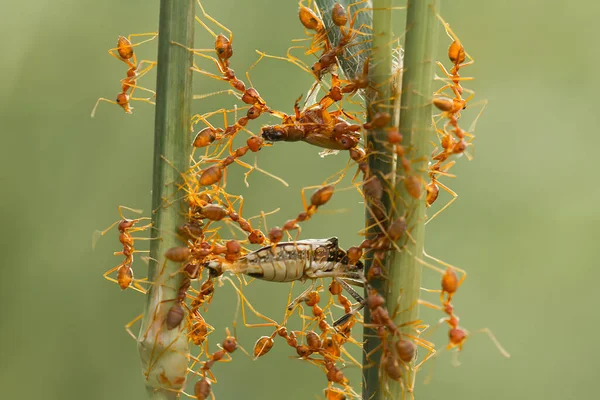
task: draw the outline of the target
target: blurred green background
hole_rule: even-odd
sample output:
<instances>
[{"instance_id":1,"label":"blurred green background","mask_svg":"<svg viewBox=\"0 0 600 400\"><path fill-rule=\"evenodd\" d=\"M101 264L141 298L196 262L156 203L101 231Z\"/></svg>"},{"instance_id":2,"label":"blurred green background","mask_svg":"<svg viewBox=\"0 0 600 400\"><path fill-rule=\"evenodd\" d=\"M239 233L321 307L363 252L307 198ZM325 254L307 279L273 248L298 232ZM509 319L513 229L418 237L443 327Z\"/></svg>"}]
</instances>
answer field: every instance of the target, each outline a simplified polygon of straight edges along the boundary
<instances>
[{"instance_id":1,"label":"blurred green background","mask_svg":"<svg viewBox=\"0 0 600 400\"><path fill-rule=\"evenodd\" d=\"M594 41L600 35L598 2L453 0L443 1L442 12L477 62L464 73L477 79L468 85L489 103L477 126L475 160L461 160L453 170L459 179L445 182L460 194L459 200L427 227L427 251L470 272L454 303L463 325L471 330L490 327L513 357L504 360L484 334L471 337L460 357L462 365L455 369L447 352L418 377L417 399L583 399L596 397L600 344L595 337L599 324L594 283L600 279L597 254L600 189L596 184L597 117L591 104L597 97L600 54ZM158 19L158 1L33 1L25 3L4 2L0 7L0 29L3 45L0 118L3 142L1 216L4 261L1 273L0 388L5 399L145 399L136 347L122 327L142 310L143 297L131 291L123 292L102 278L102 273L121 261L111 253L119 249L116 230L105 236L92 252L91 234L118 219L117 204L149 211L153 136L153 107L138 102L133 115L125 115L119 107L101 103L95 119L88 117L97 97L113 98L127 68L106 53L120 34L155 31ZM293 183L289 189L254 173L249 191L233 179L228 189L245 195L247 216L282 207L268 224L280 224L301 210L299 187L318 184L345 165L345 155L320 159L317 149L304 144L283 144L260 152L259 165ZM307 399L321 396L327 380L319 369L289 358L291 351L281 339L269 355L254 362L237 352L232 363L215 365L217 398ZM235 31L233 67L240 74L255 61L255 48L282 56L293 38L305 37L296 16L296 1L205 1L208 12ZM270 105L288 112L297 96L307 91L312 78L288 63L266 60L252 70L253 82ZM349 191L333 199L325 212L304 226L304 237L338 236L344 248L357 243L363 215L358 196ZM260 310L279 319L287 298L287 287L255 282L245 291ZM215 301L209 319L218 331L211 337L212 350L234 318L234 295L226 288ZM234 105L234 98L222 95L194 103L195 113ZM197 94L229 87L197 76ZM240 341L248 350L262 331L239 328ZM138 49L138 58L154 59L156 41ZM212 38L198 26L196 47L210 47ZM425 270L424 286L438 287L439 275ZM448 66L444 52L449 41L440 28L440 59ZM432 338L443 348L446 330L440 329ZM348 376L358 383L358 368L347 369ZM427 312L423 315L433 324L441 315ZM133 265L138 276L143 276L144 262ZM139 84L153 88L153 74ZM256 132L264 120L249 126ZM466 110L465 121L477 112ZM431 383L421 383L431 373Z\"/></svg>"}]
</instances>

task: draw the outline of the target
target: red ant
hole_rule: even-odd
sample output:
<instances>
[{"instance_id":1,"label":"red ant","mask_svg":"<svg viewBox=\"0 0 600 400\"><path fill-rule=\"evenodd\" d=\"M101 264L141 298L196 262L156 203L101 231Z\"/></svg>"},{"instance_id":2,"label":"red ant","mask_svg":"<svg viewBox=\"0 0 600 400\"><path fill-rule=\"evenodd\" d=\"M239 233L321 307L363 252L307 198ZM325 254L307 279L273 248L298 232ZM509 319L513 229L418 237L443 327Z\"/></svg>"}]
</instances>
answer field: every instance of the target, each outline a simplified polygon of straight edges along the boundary
<instances>
[{"instance_id":1,"label":"red ant","mask_svg":"<svg viewBox=\"0 0 600 400\"><path fill-rule=\"evenodd\" d=\"M235 336L232 336L228 328L226 328L226 336L219 348L219 350L209 355L209 359L206 361L200 361L197 357L189 356L194 361L189 370L195 374L201 376L201 379L195 384L194 391L196 398L201 399L206 399L210 394L214 400L214 396L211 391L211 382L216 383L217 381L211 370L216 362L228 362L232 360L231 355L234 352L238 349L242 350L245 354L249 356L247 352L240 346ZM193 371L194 364L202 362L202 365L199 371Z\"/></svg>"},{"instance_id":2,"label":"red ant","mask_svg":"<svg viewBox=\"0 0 600 400\"><path fill-rule=\"evenodd\" d=\"M271 243L276 244L282 239L284 232L288 232L292 230L298 230L298 236L300 233L300 227L297 222L303 222L308 220L317 212L318 208L328 203L334 193L335 184L320 186L318 190L314 192L310 199L310 205L307 206L304 190L312 188L308 187L302 189L302 198L304 209L306 211L301 212L296 218L288 220L283 226L283 228L275 227L269 232L269 236Z\"/></svg>"},{"instance_id":3,"label":"red ant","mask_svg":"<svg viewBox=\"0 0 600 400\"><path fill-rule=\"evenodd\" d=\"M460 352L465 342L469 336L468 332L459 326L459 318L454 312L454 308L451 302L454 295L466 277L465 271L424 253L424 255L433 260L446 267L446 271L417 258L417 261L423 265L442 274L441 286L441 290L436 290L422 289L429 292L440 292L440 306L421 300L418 303L434 309L441 310L449 316L441 319L439 323L447 323L449 327L448 335L449 337L449 342L446 348L448 350L455 348ZM488 328L482 328L476 332L486 333L503 356L509 358L510 356ZM461 273L460 280L457 275L456 271Z\"/></svg>"},{"instance_id":4,"label":"red ant","mask_svg":"<svg viewBox=\"0 0 600 400\"><path fill-rule=\"evenodd\" d=\"M312 54L321 50L328 51L331 47L324 24L320 17L312 10L302 4L304 0L299 0L299 18L302 24L306 29L315 31L310 48L306 54ZM310 7L310 0L309 5Z\"/></svg>"},{"instance_id":5,"label":"red ant","mask_svg":"<svg viewBox=\"0 0 600 400\"><path fill-rule=\"evenodd\" d=\"M145 293L147 292L140 286L138 282L134 282L133 272L131 266L133 262L133 254L141 251L134 249L134 240L151 240L147 238L134 238L131 233L143 231L151 227L152 224L145 225L140 227L134 227L135 224L143 220L148 220L151 218L145 217L134 219L126 219L123 214L123 209L138 213L141 213L142 211L119 205L118 210L122 219L114 223L103 231L95 231L93 239L93 248L98 239L112 229L116 224L119 231L119 241L123 246L123 250L119 252L115 252L114 255L121 255L125 256L125 260L119 265L104 273L104 277L108 280L116 283L124 290L131 286L133 281L133 289ZM111 278L109 275L117 270L117 279Z\"/></svg>"},{"instance_id":6,"label":"red ant","mask_svg":"<svg viewBox=\"0 0 600 400\"><path fill-rule=\"evenodd\" d=\"M228 127L223 133L223 137L233 137L237 132L245 127L249 121L258 118L263 112L272 112L268 107L254 87L247 88L243 81L237 78L233 69L230 68L230 59L233 55L233 46L232 48L233 32L206 13L200 0L198 0L198 4L204 17L229 33L229 37L214 32L197 16L196 21L204 27L215 39L215 43L214 50L210 49L191 49L174 42L173 44L183 47L197 55L213 61L219 70L221 76L210 73L195 66L191 69L215 79L227 81L237 91L241 93L239 97L242 101L250 106L245 117L240 118L235 124ZM233 93L230 90L213 93L208 95L196 96L194 98L203 98L213 94L224 92ZM205 51L216 52L217 58L204 54Z\"/></svg>"},{"instance_id":7,"label":"red ant","mask_svg":"<svg viewBox=\"0 0 600 400\"><path fill-rule=\"evenodd\" d=\"M137 98L133 97L133 93L137 89L143 90L151 93L155 97L155 92L145 88L137 86L137 79L149 72L157 63L143 60L138 64L134 51L134 47L152 40L158 36L158 33L145 33L141 34L132 34L127 37L119 36L117 43L117 47L108 51L110 55L124 62L129 68L127 72L127 77L121 80L122 90L117 96L116 102L105 98L99 98L91 113L91 117L94 117L98 104L102 101L121 106L127 114L132 114L133 109L130 105L130 101L134 100L143 101L152 104L156 104L149 98ZM137 44L131 44L131 37L138 37L153 36ZM145 68L140 70L140 66L144 64L148 64ZM130 94L127 93L131 90Z\"/></svg>"},{"instance_id":8,"label":"red ant","mask_svg":"<svg viewBox=\"0 0 600 400\"><path fill-rule=\"evenodd\" d=\"M400 381L404 374L403 369L405 368L416 373L421 367L426 362L436 354L433 344L421 338L401 332L400 327L415 325L418 333L422 333L423 328L427 328L427 326L420 325L422 321L418 320L405 323L401 325L396 325L385 307L385 299L373 289L369 289L369 294L366 300L370 313L371 319L369 322L369 326L373 327L382 344L370 352L372 353L367 354L367 358L374 352L381 348L383 349L380 362L380 376L384 371L386 376L393 380L401 382L403 389L405 385ZM411 368L405 365L414 361L416 354L416 345L416 344L426 349L429 353L418 364ZM407 379L410 383L409 392L413 392L414 378L413 374L413 380ZM392 336L393 345L390 347L390 340L388 334ZM404 335L408 339L403 338Z\"/></svg>"},{"instance_id":9,"label":"red ant","mask_svg":"<svg viewBox=\"0 0 600 400\"><path fill-rule=\"evenodd\" d=\"M314 63L311 69L316 78L320 80L326 72L330 72L337 63L337 57L341 56L346 48L355 38L358 34L362 34L360 30L362 26L356 29L354 27L358 14L367 10L365 9L359 9L353 14L348 27L346 26L351 7L366 2L363 0L348 5L346 11L339 3L335 3L332 9L332 19L335 25L339 27L341 36L339 42L332 48L324 52L321 56L318 61Z\"/></svg>"}]
</instances>

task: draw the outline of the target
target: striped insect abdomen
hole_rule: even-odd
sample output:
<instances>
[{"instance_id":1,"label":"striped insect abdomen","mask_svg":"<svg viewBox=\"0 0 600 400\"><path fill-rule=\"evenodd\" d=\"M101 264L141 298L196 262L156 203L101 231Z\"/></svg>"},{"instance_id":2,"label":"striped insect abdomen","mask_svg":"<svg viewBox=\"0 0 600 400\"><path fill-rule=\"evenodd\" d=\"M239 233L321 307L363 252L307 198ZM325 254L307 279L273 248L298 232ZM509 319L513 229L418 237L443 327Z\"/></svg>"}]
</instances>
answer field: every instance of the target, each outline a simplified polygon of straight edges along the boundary
<instances>
[{"instance_id":1,"label":"striped insect abdomen","mask_svg":"<svg viewBox=\"0 0 600 400\"><path fill-rule=\"evenodd\" d=\"M239 267L242 272L247 275L258 279L279 282L289 282L303 279L305 274L305 270L312 260L312 250L310 245L299 243L294 244L286 243L274 247L268 246L249 254L239 261Z\"/></svg>"}]
</instances>

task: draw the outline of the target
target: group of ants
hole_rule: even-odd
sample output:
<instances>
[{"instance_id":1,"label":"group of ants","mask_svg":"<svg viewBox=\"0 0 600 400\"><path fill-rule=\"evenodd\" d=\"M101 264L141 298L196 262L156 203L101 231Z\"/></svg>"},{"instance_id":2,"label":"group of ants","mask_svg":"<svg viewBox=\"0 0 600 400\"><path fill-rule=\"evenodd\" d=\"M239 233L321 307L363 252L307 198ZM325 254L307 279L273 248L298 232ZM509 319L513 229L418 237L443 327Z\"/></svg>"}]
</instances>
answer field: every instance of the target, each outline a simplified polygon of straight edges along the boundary
<instances>
[{"instance_id":1,"label":"group of ants","mask_svg":"<svg viewBox=\"0 0 600 400\"><path fill-rule=\"evenodd\" d=\"M227 126L227 110L194 116L192 126L203 121L207 126L197 133L192 143L195 150L204 149L205 153L182 174L186 210L185 223L179 227L178 234L185 245L168 249L164 255L167 260L180 264L183 281L164 321L165 329L185 329L190 342L202 348L199 357L189 356L193 362L189 370L200 377L194 387L192 398L205 399L212 395L211 386L216 380L211 370L216 362L228 359L239 346L236 338L228 332L218 351L209 354L207 337L214 330L202 316L215 293L215 281L229 281L237 293L246 326L272 326L275 332L256 341L252 358L262 357L270 351L278 335L296 350L298 357L319 366L325 372L328 382L324 396L329 400L338 400L359 396L352 388L342 370L344 355L360 366L344 348L347 342L359 344L351 335L356 321L372 329L381 342L380 359L370 364L379 365L380 375L402 383L404 374L413 374L436 353L433 343L418 337L427 326L420 320L398 325L386 307L385 300L369 283L387 277L383 259L389 251L402 251L401 240L411 240L408 217L403 216L390 220L382 201L385 182L376 174L371 172L368 161L369 149L360 146L362 133L373 129L387 132L387 146L404 170L403 185L409 196L430 206L437 200L441 187L454 198L433 217L453 202L457 195L437 180L439 176L455 177L447 171L455 164L454 159L467 151L473 135L459 126L460 115L473 95L465 99L462 83L473 78L460 76L458 71L473 63L458 38L442 19L446 32L453 39L447 53L452 66L449 71L438 61L445 85L434 94L433 105L442 112L434 117L433 123L444 121L443 128L436 130L440 146L435 148L430 159L427 183L413 170L409 147L403 145L403 135L391 122L392 116L386 111L371 112L369 123L365 123L340 107L340 102L373 89L368 78L369 58L365 59L362 73L345 80L338 75L338 61L358 39L369 35L360 27L355 27L358 15L368 9L356 9L360 1L345 8L336 3L329 15L340 39L335 44L330 41L327 29L317 10L299 3L299 19L312 40L306 54L317 55L317 60L310 68L290 54L285 59L311 72L319 85L327 74L331 77L329 88L320 100L301 109L297 99L291 115L270 108L255 88L246 86L230 66L233 36L232 32L205 12L199 0L202 16L230 34L215 34L200 17L195 18L215 39L214 51L187 49L214 63L219 74L203 70L194 63L192 70L228 83L236 97L246 104L246 115ZM327 289L345 314L331 325L328 321L333 299L323 308L319 305L321 285L315 290L314 284L289 306L283 322L279 323L259 313L244 296L240 288L222 271L203 273L207 261L217 259L230 266L249 252L243 245L277 246L285 237L298 239L301 224L308 220L331 199L342 176L333 182L319 186L307 202L303 191L304 210L280 227L274 227L265 234L242 216L243 198L226 192L224 183L228 166L235 162L251 171L259 169L240 160L249 152L254 153L279 141L301 141L331 151L347 151L362 177L359 187L375 223L370 235L359 245L345 250L347 264L356 265L363 258L372 261L360 285L366 289L366 297L358 307L343 295L344 284L334 278ZM136 85L138 80L157 64L146 60L137 63L134 47L156 38L157 32L119 37L117 47L108 52L128 66L127 77L121 80L121 90L115 101L99 98L92 115L101 101L117 104L127 113L132 113L131 100L153 103L154 92ZM447 350L460 350L470 334L461 327L451 300L466 277L465 271L431 257L445 269L420 260L421 264L441 273L440 305L421 300L419 304L439 310L446 315L439 322L449 325ZM122 219L101 233L103 235L116 225L123 250L115 253L126 259L103 275L124 289L130 288L146 293L144 279L134 279L132 266L135 251L133 234L151 228L151 224L139 226L139 222L148 218L124 218L122 205L119 209ZM304 330L296 331L286 329L287 320L301 302L311 309L311 317L302 314ZM222 240L214 227L219 220L239 229L246 236L244 240ZM281 119L281 124L263 126L259 136L245 129L250 121L259 118L264 113ZM207 117L220 112L225 115L225 128L218 128L209 123ZM242 130L251 133L245 145L234 149L233 138ZM268 322L262 324L246 324L245 308ZM416 359L418 345L428 352L417 365L410 366ZM489 330L483 328L504 356L509 356ZM152 97L136 98L133 93L137 88L150 92ZM369 310L369 321L363 320L358 310L364 306ZM130 40L138 35L150 37L134 45ZM194 289L192 282L201 280L204 274L206 279ZM406 326L412 327L418 334L405 333ZM202 352L207 360L201 361Z\"/></svg>"}]
</instances>

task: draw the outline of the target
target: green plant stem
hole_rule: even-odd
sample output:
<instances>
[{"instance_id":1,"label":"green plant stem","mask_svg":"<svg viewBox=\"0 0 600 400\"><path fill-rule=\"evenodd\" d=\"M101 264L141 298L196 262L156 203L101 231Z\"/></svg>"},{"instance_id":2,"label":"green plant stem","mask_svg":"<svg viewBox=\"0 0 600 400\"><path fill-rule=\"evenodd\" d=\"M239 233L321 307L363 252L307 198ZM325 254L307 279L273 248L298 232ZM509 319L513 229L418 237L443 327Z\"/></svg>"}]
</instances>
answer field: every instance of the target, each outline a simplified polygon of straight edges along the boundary
<instances>
[{"instance_id":1,"label":"green plant stem","mask_svg":"<svg viewBox=\"0 0 600 400\"><path fill-rule=\"evenodd\" d=\"M392 31L392 6L401 6L392 0L373 0L373 11L358 13L355 28L366 24L372 27L372 42L358 45L338 60L346 76L353 79L361 72L366 56L370 57L369 81L374 89L366 92L368 120L378 111L388 111L394 108L394 120L404 137L403 144L412 166L411 174L416 175L424 182L427 177L427 158L428 142L434 133L431 120L432 111L433 59L437 34L437 24L435 13L437 0L408 0L407 18L402 83L397 85L395 94L391 83L394 48L395 42ZM389 252L383 262L388 273L388 280L370 281L371 286L385 297L388 310L392 313L396 309L400 311L393 319L397 327L418 320L418 300L420 296L421 265L417 260L423 253L424 243L425 199L414 200L404 188L405 173L401 163L393 162L387 142L387 133L385 129L367 131L365 148L369 150L369 172L384 182L384 193L381 201L390 221L404 214L409 224L409 234L400 238L397 245L404 250L400 252ZM377 400L386 398L405 399L401 383L386 378L385 371L382 375L378 363L381 357L381 342L374 334L372 329L366 328L364 332L363 385L363 400ZM336 0L316 0L327 28L330 41L335 45L339 40L339 29L332 24L331 10ZM404 374L403 385L412 397L416 372L413 364L409 365L410 374ZM373 238L381 229L376 225L371 212L367 208L367 238ZM410 326L401 327L403 332L415 335ZM370 321L370 311L365 309L365 322ZM366 260L367 272L371 266L371 262ZM348 0L338 2L347 7Z\"/></svg>"},{"instance_id":2,"label":"green plant stem","mask_svg":"<svg viewBox=\"0 0 600 400\"><path fill-rule=\"evenodd\" d=\"M179 264L165 260L165 250L182 244L176 238L176 228L183 222L182 209L176 201L178 189L182 179L179 171L186 171L191 148L190 123L190 111L192 91L192 53L182 47L173 45L173 41L193 49L194 9L194 0L161 0L160 9L155 132L155 144L153 165L152 214L153 225L148 280L153 283L148 293L138 341L138 348L150 399L178 399L178 391L184 388L187 371L189 350L187 338L183 329L167 330L164 322L166 314L172 305L182 281Z\"/></svg>"},{"instance_id":3,"label":"green plant stem","mask_svg":"<svg viewBox=\"0 0 600 400\"><path fill-rule=\"evenodd\" d=\"M370 121L376 112L382 111L389 112L391 108L393 94L391 82L393 45L392 28L392 0L373 0L372 48L369 75L370 86L374 89L367 92L366 98L367 102L368 120ZM378 178L385 188L381 201L387 215L391 215L393 208L394 163L387 145L387 133L385 129L375 129L367 132L366 148L370 154L368 159L370 176ZM384 399L384 393L380 390L381 384L380 369L378 365L381 355L381 342L371 328L363 328L364 352L363 365L368 368L363 368L363 399ZM366 199L367 209L366 214L367 238L374 238L381 230L375 220L371 211L374 207L370 199ZM371 280L369 285L383 295L388 285L385 280ZM365 321L371 321L370 311L366 308L365 315ZM368 272L373 263L369 261L366 266ZM386 265L387 254L382 265Z\"/></svg>"},{"instance_id":4,"label":"green plant stem","mask_svg":"<svg viewBox=\"0 0 600 400\"><path fill-rule=\"evenodd\" d=\"M428 143L434 136L434 129L432 125L432 109L434 54L437 42L438 22L434 13L438 11L437 0L409 0L407 12L406 35L404 53L404 64L400 113L399 129L402 134L406 155L412 162L412 173L418 175L421 182L425 182L427 175ZM392 254L389 261L389 286L386 298L389 310L397 304L400 311L395 320L396 325L407 324L418 319L418 302L420 295L422 265L418 261L423 255L426 205L423 191L421 199L415 200L403 188L403 183L398 179L396 192L399 197L396 203L405 207L398 207L398 211L406 213L410 233L410 237L402 237L398 243L404 251ZM411 373L404 376L404 386L408 389L413 389L415 375L414 362L410 365ZM391 381L389 387L392 394L397 395L401 391L399 383ZM400 164L397 165L397 176L406 175ZM405 325L403 331L414 335L411 326Z\"/></svg>"}]
</instances>

